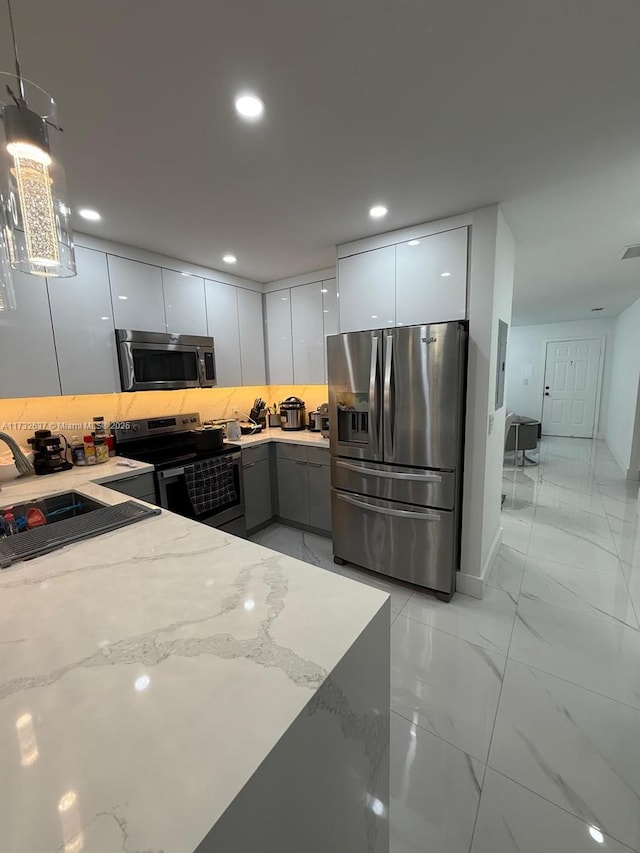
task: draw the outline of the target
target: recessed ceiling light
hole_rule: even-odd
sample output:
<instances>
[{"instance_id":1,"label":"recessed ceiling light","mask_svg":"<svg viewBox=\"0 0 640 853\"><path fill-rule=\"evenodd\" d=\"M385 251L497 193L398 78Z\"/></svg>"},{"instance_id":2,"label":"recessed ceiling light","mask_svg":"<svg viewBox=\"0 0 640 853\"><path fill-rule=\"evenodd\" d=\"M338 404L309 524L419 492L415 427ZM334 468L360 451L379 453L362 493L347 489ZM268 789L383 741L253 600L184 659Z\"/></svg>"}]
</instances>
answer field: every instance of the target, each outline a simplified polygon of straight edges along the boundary
<instances>
[{"instance_id":1,"label":"recessed ceiling light","mask_svg":"<svg viewBox=\"0 0 640 853\"><path fill-rule=\"evenodd\" d=\"M236 98L235 103L236 110L241 117L250 120L257 120L263 115L264 109L264 105L261 99L255 95L248 93L243 93Z\"/></svg>"},{"instance_id":2,"label":"recessed ceiling light","mask_svg":"<svg viewBox=\"0 0 640 853\"><path fill-rule=\"evenodd\" d=\"M228 264L234 264L238 261L237 260L236 256L232 254L225 254L223 257L223 261Z\"/></svg>"},{"instance_id":3,"label":"recessed ceiling light","mask_svg":"<svg viewBox=\"0 0 640 853\"><path fill-rule=\"evenodd\" d=\"M376 219L384 217L388 212L387 206L382 205L375 205L370 209L369 214L371 217Z\"/></svg>"},{"instance_id":4,"label":"recessed ceiling light","mask_svg":"<svg viewBox=\"0 0 640 853\"><path fill-rule=\"evenodd\" d=\"M420 244L420 240L414 239L416 240L411 240L408 242L408 246L413 247L417 246Z\"/></svg>"},{"instance_id":5,"label":"recessed ceiling light","mask_svg":"<svg viewBox=\"0 0 640 853\"><path fill-rule=\"evenodd\" d=\"M78 210L78 214L83 218L90 221L98 221L102 219L101 215L98 211L91 209L87 208L83 208Z\"/></svg>"}]
</instances>

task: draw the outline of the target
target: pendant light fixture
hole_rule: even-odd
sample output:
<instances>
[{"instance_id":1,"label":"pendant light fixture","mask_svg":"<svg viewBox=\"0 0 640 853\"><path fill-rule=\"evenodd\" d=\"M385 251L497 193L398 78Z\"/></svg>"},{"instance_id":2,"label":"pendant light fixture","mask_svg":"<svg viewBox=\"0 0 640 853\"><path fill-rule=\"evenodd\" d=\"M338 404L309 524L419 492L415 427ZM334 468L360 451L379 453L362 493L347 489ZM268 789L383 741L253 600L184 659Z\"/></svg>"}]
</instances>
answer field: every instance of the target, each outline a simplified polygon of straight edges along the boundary
<instances>
[{"instance_id":1,"label":"pendant light fixture","mask_svg":"<svg viewBox=\"0 0 640 853\"><path fill-rule=\"evenodd\" d=\"M76 275L75 255L64 171L58 153L62 130L58 121L56 104L44 90L22 77L17 49L11 2L7 0L15 59L15 76L4 72L0 76L6 95L0 90L1 115L4 133L4 143L1 147L2 183L0 193L3 208L5 241L11 267L22 272L53 278Z\"/></svg>"}]
</instances>

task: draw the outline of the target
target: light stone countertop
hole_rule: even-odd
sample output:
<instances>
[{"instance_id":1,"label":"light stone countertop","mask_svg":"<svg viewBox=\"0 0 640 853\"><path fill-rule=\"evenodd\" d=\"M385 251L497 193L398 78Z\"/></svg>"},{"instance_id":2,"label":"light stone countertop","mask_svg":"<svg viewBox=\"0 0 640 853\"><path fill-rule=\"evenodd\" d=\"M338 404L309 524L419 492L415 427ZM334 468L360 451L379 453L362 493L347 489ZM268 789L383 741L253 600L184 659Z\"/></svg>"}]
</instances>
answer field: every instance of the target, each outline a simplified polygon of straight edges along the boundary
<instances>
[{"instance_id":1,"label":"light stone countertop","mask_svg":"<svg viewBox=\"0 0 640 853\"><path fill-rule=\"evenodd\" d=\"M283 430L277 427L275 428L267 428L258 433L251 435L244 435L240 439L229 442L243 447L252 446L273 442L293 444L301 444L329 449L329 438L324 438L320 432L311 432L308 430Z\"/></svg>"},{"instance_id":2,"label":"light stone countertop","mask_svg":"<svg viewBox=\"0 0 640 853\"><path fill-rule=\"evenodd\" d=\"M162 510L161 515L0 571L0 796L1 849L17 853L110 853L118 850L181 853L195 849L388 599L383 592ZM128 477L151 466L119 467L112 461L99 466L3 484L0 505L72 489L112 505L130 498L91 481Z\"/></svg>"}]
</instances>

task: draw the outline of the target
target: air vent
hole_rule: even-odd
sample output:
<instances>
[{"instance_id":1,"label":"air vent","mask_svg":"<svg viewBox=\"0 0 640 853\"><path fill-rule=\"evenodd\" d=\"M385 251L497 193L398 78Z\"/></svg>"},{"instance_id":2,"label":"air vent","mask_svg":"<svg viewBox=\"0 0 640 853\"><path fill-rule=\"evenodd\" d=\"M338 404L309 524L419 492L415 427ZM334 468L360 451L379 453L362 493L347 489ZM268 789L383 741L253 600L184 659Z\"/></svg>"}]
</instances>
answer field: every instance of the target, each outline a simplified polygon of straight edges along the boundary
<instances>
[{"instance_id":1,"label":"air vent","mask_svg":"<svg viewBox=\"0 0 640 853\"><path fill-rule=\"evenodd\" d=\"M636 258L640 258L640 245L633 245L626 248L621 256L622 261L623 260Z\"/></svg>"}]
</instances>

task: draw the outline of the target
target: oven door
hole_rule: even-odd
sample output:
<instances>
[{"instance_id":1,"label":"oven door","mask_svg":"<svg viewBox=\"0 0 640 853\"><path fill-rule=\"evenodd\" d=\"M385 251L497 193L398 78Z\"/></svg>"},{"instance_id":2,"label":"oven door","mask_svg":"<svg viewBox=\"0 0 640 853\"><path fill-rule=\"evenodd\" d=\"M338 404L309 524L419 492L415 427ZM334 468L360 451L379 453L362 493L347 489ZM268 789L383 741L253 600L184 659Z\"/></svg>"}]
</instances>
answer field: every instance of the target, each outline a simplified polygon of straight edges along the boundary
<instances>
[{"instance_id":1,"label":"oven door","mask_svg":"<svg viewBox=\"0 0 640 853\"><path fill-rule=\"evenodd\" d=\"M126 330L117 330L118 356L122 391L162 390L176 390L203 387L212 387L216 385L216 378L213 339L201 337L155 333L134 332Z\"/></svg>"},{"instance_id":2,"label":"oven door","mask_svg":"<svg viewBox=\"0 0 640 853\"><path fill-rule=\"evenodd\" d=\"M233 474L236 496L236 500L222 505L202 516L195 513L188 494L183 466L156 471L160 506L172 512L216 528L222 528L237 535L246 536L245 512L240 452L231 454Z\"/></svg>"}]
</instances>

